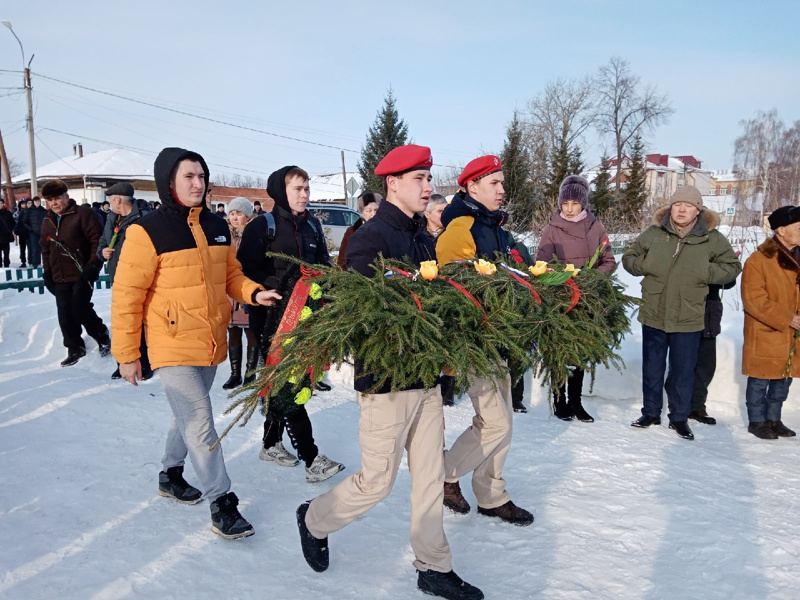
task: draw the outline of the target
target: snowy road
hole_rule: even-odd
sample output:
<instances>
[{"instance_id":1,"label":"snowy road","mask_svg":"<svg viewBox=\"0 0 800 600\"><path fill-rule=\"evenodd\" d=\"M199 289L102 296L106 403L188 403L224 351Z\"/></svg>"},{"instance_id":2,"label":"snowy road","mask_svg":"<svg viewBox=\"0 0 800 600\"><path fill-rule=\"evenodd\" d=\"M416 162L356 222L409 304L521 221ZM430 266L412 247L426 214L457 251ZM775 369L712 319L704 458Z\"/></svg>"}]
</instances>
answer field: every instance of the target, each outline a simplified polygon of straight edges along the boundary
<instances>
[{"instance_id":1,"label":"snowy road","mask_svg":"<svg viewBox=\"0 0 800 600\"><path fill-rule=\"evenodd\" d=\"M261 424L234 429L224 443L229 473L256 535L233 543L211 534L207 501L187 507L156 496L157 476L170 414L158 377L138 388L110 380L114 360L98 358L95 342L88 340L89 355L72 368L58 367L64 356L52 297L5 291L0 302L0 599L266 598L271 599L419 599L408 536L410 483L404 466L390 497L348 528L331 536L331 568L324 574L313 573L303 562L294 517L296 507L358 470L357 411L348 372L330 374L333 392L316 395L308 405L320 450L347 465L347 470L327 483L306 484L301 467L286 470L257 460ZM715 427L692 424L697 441L683 441L664 426L642 431L629 427L640 408L639 330L636 326L623 347L627 373L598 373L594 394L585 403L596 424L565 423L551 417L543 388L527 380L528 414L515 416L514 442L504 472L513 501L535 513L534 526L516 529L475 515L444 517L457 572L494 599L797 599L800 587L800 443L796 439L763 442L746 433L742 377L739 372L742 315L727 302L716 378L710 390L709 412L721 422ZM446 411L448 446L470 422L472 408L465 399ZM783 413L788 426L800 427L797 389L792 391ZM212 398L219 414L228 402L220 386L229 371L225 363L219 369ZM110 291L99 291L94 298L101 315L108 323ZM467 477L461 481L467 499L476 506ZM186 478L196 483L191 465ZM228 421L218 417L218 431Z\"/></svg>"}]
</instances>

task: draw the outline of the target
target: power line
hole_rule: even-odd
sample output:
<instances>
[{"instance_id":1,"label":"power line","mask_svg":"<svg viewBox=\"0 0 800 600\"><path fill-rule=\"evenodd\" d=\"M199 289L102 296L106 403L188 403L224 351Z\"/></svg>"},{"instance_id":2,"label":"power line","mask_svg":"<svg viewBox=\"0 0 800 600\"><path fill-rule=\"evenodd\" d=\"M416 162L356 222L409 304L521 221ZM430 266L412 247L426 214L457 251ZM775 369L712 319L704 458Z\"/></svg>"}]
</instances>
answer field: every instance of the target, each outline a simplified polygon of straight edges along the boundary
<instances>
[{"instance_id":1,"label":"power line","mask_svg":"<svg viewBox=\"0 0 800 600\"><path fill-rule=\"evenodd\" d=\"M37 77L53 81L78 88L158 109L202 120L270 136L293 141L337 150L343 150L351 153L360 154L360 151L284 135L213 118L195 114L190 112L168 107L145 101L132 98L83 85L70 82L36 73Z\"/></svg>"}]
</instances>

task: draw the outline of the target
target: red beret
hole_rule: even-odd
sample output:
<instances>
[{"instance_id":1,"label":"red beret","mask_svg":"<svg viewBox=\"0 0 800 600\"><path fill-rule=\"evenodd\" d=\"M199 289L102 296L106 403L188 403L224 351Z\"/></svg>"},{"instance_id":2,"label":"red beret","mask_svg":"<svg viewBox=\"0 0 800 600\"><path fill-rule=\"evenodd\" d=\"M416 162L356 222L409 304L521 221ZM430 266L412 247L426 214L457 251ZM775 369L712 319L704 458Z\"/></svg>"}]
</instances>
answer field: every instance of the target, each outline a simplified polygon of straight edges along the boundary
<instances>
[{"instance_id":1,"label":"red beret","mask_svg":"<svg viewBox=\"0 0 800 600\"><path fill-rule=\"evenodd\" d=\"M431 149L427 147L410 144L398 147L392 150L379 162L374 171L377 176L386 177L384 176L401 174L408 171L422 169L430 169L432 165L432 156Z\"/></svg>"},{"instance_id":2,"label":"red beret","mask_svg":"<svg viewBox=\"0 0 800 600\"><path fill-rule=\"evenodd\" d=\"M468 182L489 174L502 170L502 165L500 160L497 156L491 155L487 155L474 159L467 164L457 180L458 186L465 187Z\"/></svg>"}]
</instances>

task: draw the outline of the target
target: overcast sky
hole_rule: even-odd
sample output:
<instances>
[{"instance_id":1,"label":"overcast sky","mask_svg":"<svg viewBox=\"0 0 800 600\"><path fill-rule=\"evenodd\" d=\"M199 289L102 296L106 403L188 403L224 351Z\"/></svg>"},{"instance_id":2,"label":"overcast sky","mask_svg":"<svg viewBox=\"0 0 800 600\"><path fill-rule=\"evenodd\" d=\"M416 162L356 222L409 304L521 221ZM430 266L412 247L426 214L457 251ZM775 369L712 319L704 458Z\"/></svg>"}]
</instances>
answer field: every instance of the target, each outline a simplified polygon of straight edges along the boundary
<instances>
[{"instance_id":1,"label":"overcast sky","mask_svg":"<svg viewBox=\"0 0 800 600\"><path fill-rule=\"evenodd\" d=\"M740 120L774 107L788 124L800 119L800 1L659 2L585 1L512 2L407 0L391 2L151 1L136 2L28 0L1 0L0 19L10 19L29 59L32 52L37 162L41 166L72 152L72 144L82 141L87 152L119 145L156 153L165 146L182 146L202 153L217 171L265 175L286 164L298 164L314 174L341 171L339 150L207 122L44 79L39 74L280 135L345 149L348 170L354 170L362 143L390 85L395 91L399 110L415 143L432 146L435 164L462 164L480 154L501 151L507 125L515 108L522 109L550 80L591 75L614 54L626 58L642 81L668 94L675 110L669 122L647 137L647 151L675 155L692 154L712 169L730 168ZM21 84L21 74L0 72L0 125L8 155L28 165L24 94L12 88ZM17 70L22 66L19 45L8 30L0 27L0 69ZM594 165L609 143L590 133L584 160Z\"/></svg>"}]
</instances>

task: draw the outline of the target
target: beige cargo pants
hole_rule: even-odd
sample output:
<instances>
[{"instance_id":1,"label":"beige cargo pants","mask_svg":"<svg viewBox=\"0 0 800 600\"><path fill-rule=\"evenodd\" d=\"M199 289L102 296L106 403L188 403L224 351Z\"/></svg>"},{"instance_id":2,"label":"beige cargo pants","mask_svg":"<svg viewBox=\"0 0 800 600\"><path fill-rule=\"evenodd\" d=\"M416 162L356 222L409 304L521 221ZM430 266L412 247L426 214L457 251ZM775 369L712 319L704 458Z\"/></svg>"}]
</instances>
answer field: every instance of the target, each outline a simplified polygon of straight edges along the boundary
<instances>
[{"instance_id":1,"label":"beige cargo pants","mask_svg":"<svg viewBox=\"0 0 800 600\"><path fill-rule=\"evenodd\" d=\"M476 379L468 391L475 413L472 425L458 437L449 451L445 451L444 461L445 469L445 480L450 483L456 482L463 475L473 471L472 486L479 506L488 509L499 507L509 501L510 497L505 488L505 482L502 476L503 467L511 444L513 419L510 375L506 375L505 379L498 382L498 390L494 389L491 381L483 379Z\"/></svg>"},{"instance_id":2,"label":"beige cargo pants","mask_svg":"<svg viewBox=\"0 0 800 600\"><path fill-rule=\"evenodd\" d=\"M411 517L410 542L416 558L413 564L418 570L451 571L451 552L443 530L444 436L444 421L440 388L429 390L413 390L376 395L357 394L360 407L359 438L361 446L362 469L312 501L306 516L306 525L313 536L323 538L347 525L388 496L394 484L405 448L408 455L408 464L411 481Z\"/></svg>"}]
</instances>

